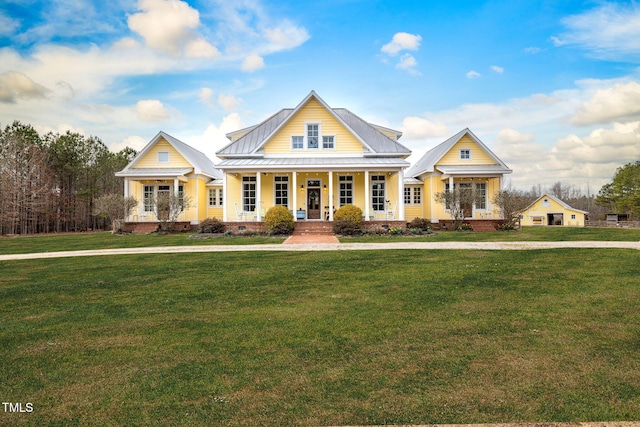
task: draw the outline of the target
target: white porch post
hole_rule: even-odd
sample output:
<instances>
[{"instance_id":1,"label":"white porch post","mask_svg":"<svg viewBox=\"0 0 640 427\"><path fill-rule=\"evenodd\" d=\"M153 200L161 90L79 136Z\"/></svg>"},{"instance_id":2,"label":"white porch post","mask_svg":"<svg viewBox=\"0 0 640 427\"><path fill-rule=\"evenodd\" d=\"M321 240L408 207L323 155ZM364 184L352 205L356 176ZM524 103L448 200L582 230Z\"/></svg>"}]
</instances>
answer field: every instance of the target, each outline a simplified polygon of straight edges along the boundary
<instances>
[{"instance_id":1,"label":"white porch post","mask_svg":"<svg viewBox=\"0 0 640 427\"><path fill-rule=\"evenodd\" d=\"M329 221L333 221L333 208L334 204L333 189L333 173L334 172L330 171L328 172L329 176L329 189L328 193L329 203Z\"/></svg>"},{"instance_id":2,"label":"white porch post","mask_svg":"<svg viewBox=\"0 0 640 427\"><path fill-rule=\"evenodd\" d=\"M398 200L397 204L398 220L404 220L404 172L401 168L398 173Z\"/></svg>"},{"instance_id":3,"label":"white porch post","mask_svg":"<svg viewBox=\"0 0 640 427\"><path fill-rule=\"evenodd\" d=\"M257 212L255 216L256 220L257 221L261 221L261 173L258 171L256 174L256 212Z\"/></svg>"},{"instance_id":4,"label":"white porch post","mask_svg":"<svg viewBox=\"0 0 640 427\"><path fill-rule=\"evenodd\" d=\"M128 178L124 178L124 196L125 198L129 197L129 180ZM129 215L128 213L124 221L129 221ZM137 210L137 207L136 208Z\"/></svg>"},{"instance_id":5,"label":"white porch post","mask_svg":"<svg viewBox=\"0 0 640 427\"><path fill-rule=\"evenodd\" d=\"M297 173L296 171L292 171L292 183L293 187L292 196L292 200L293 206L292 206L294 221L297 221L297 212L296 214L297 206L297 194L298 190L297 181Z\"/></svg>"},{"instance_id":6,"label":"white porch post","mask_svg":"<svg viewBox=\"0 0 640 427\"><path fill-rule=\"evenodd\" d=\"M369 185L369 171L365 170L364 174L365 198L365 220L369 220L370 216L370 206Z\"/></svg>"},{"instance_id":7,"label":"white porch post","mask_svg":"<svg viewBox=\"0 0 640 427\"><path fill-rule=\"evenodd\" d=\"M223 171L223 206L222 204L223 210L223 222L228 222L227 207L227 200L228 195L227 188L227 173Z\"/></svg>"}]
</instances>

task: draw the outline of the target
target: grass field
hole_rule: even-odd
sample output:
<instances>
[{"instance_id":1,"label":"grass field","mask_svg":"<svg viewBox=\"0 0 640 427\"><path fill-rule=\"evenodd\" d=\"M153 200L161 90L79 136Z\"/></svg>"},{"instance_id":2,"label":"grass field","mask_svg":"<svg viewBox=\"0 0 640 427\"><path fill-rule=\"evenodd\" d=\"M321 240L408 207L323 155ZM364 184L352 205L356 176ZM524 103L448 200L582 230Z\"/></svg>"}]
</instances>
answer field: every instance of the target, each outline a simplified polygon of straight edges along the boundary
<instances>
[{"instance_id":1,"label":"grass field","mask_svg":"<svg viewBox=\"0 0 640 427\"><path fill-rule=\"evenodd\" d=\"M0 413L0 425L330 425L640 420L640 266L637 251L575 249L524 251L393 251L289 253L273 252L130 256L0 262L0 395L5 402L32 402L34 411L28 414Z\"/></svg>"},{"instance_id":2,"label":"grass field","mask_svg":"<svg viewBox=\"0 0 640 427\"><path fill-rule=\"evenodd\" d=\"M240 245L274 243L281 243L285 239L280 237L223 237L208 239L191 239L188 234L158 235L113 235L107 231L100 233L81 233L7 237L0 237L0 254L26 253L119 248L167 246L204 245ZM525 227L517 232L495 232L479 233L438 231L435 235L423 236L371 236L342 238L343 242L357 242L422 241L435 242L458 241L546 241L596 240L601 241L640 241L640 229L592 228L546 227Z\"/></svg>"}]
</instances>

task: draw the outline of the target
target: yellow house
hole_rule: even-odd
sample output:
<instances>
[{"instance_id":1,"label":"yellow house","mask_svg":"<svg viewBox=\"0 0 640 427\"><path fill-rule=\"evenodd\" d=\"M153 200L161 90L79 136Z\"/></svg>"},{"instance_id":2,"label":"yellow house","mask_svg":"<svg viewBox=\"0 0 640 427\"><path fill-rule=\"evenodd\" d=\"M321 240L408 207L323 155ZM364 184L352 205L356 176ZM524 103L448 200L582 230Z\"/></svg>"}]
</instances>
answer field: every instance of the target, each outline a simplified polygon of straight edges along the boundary
<instances>
[{"instance_id":1,"label":"yellow house","mask_svg":"<svg viewBox=\"0 0 640 427\"><path fill-rule=\"evenodd\" d=\"M465 129L430 150L412 167L406 173L404 193L405 215L407 219L420 218L430 218L433 222L452 219L452 208L445 203L439 203L436 199L436 195L447 191L467 189L474 194L473 201L466 200L464 205L458 207L465 220L485 220L502 219L501 209L492 203L495 194L501 189L504 175L513 172L499 158L468 129Z\"/></svg>"},{"instance_id":2,"label":"yellow house","mask_svg":"<svg viewBox=\"0 0 640 427\"><path fill-rule=\"evenodd\" d=\"M256 125L227 134L231 142L215 154L223 161L215 165L223 172L223 190L224 198L223 221L261 221L269 208L276 205L286 206L294 215L294 220L320 221L333 220L334 211L344 205L354 205L360 207L366 220L404 221L404 170L410 164L405 160L412 152L398 142L401 132L369 123L344 108L332 108L313 91L294 108L283 109Z\"/></svg>"},{"instance_id":3,"label":"yellow house","mask_svg":"<svg viewBox=\"0 0 640 427\"><path fill-rule=\"evenodd\" d=\"M182 197L188 197L191 202L188 208L181 210L177 221L195 224L207 217L221 217L223 196L222 189L222 174L214 166L212 162L206 155L173 137L163 132L159 132L134 158L122 171L115 174L124 178L124 196L134 196L140 203L127 220L133 222L157 222L158 218L155 201L159 194L172 192Z\"/></svg>"},{"instance_id":4,"label":"yellow house","mask_svg":"<svg viewBox=\"0 0 640 427\"><path fill-rule=\"evenodd\" d=\"M573 208L555 196L547 194L544 194L526 208L520 212L520 220L522 226L552 226L554 225L563 226L584 227L586 216L588 212Z\"/></svg>"}]
</instances>

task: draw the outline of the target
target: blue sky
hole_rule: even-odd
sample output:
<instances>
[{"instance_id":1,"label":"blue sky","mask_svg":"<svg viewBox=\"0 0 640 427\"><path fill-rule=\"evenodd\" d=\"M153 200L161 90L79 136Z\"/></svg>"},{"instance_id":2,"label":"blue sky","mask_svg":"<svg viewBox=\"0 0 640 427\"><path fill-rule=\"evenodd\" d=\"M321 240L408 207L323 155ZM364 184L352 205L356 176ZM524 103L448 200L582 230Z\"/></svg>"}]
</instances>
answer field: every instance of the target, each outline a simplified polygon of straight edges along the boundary
<instances>
[{"instance_id":1,"label":"blue sky","mask_svg":"<svg viewBox=\"0 0 640 427\"><path fill-rule=\"evenodd\" d=\"M140 149L161 129L211 155L227 143L225 133L257 123L282 108L295 106L313 89L332 107L346 107L370 122L403 131L401 142L414 152L410 161L467 126L515 171L509 179L516 188L545 187L558 181L594 192L611 179L617 167L640 159L640 3L633 1L371 1L360 0L263 1L257 0L214 1L145 0L138 1L6 0L0 5L0 126L19 120L33 125L40 132L69 130L100 137L115 152L127 145Z\"/></svg>"}]
</instances>

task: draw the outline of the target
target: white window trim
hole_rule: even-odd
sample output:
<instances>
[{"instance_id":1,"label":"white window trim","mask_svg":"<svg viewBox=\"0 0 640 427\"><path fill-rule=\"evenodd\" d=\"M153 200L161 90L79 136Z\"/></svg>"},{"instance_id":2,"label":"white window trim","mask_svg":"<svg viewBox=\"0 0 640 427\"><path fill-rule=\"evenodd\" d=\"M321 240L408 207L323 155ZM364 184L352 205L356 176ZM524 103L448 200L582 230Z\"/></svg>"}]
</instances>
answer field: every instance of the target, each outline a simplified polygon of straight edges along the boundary
<instances>
[{"instance_id":1,"label":"white window trim","mask_svg":"<svg viewBox=\"0 0 640 427\"><path fill-rule=\"evenodd\" d=\"M158 151L157 154L157 160L159 164L163 164L170 163L170 155L169 151ZM166 161L162 161L161 159L161 155L163 154L166 154Z\"/></svg>"},{"instance_id":2,"label":"white window trim","mask_svg":"<svg viewBox=\"0 0 640 427\"><path fill-rule=\"evenodd\" d=\"M347 182L351 184L351 205L355 199L355 176L352 174L338 174L337 184L338 194L337 192L338 202L338 207L345 206L341 204L340 187L340 177L349 177L352 179L350 180L346 180L342 182L348 183ZM345 205L349 204L350 203L345 203Z\"/></svg>"},{"instance_id":3,"label":"white window trim","mask_svg":"<svg viewBox=\"0 0 640 427\"><path fill-rule=\"evenodd\" d=\"M304 135L292 135L291 138L291 150L296 151L305 149L305 141L306 139ZM295 147L294 146L294 138L302 138L302 147L299 148Z\"/></svg>"},{"instance_id":4,"label":"white window trim","mask_svg":"<svg viewBox=\"0 0 640 427\"><path fill-rule=\"evenodd\" d=\"M207 194L208 198L208 206L218 208L223 206L223 201L221 200L222 196L223 189L221 188L211 188L207 189L209 190ZM210 203L212 199L211 196L211 192L212 190L214 195L213 199L214 203L212 204Z\"/></svg>"},{"instance_id":5,"label":"white window trim","mask_svg":"<svg viewBox=\"0 0 640 427\"><path fill-rule=\"evenodd\" d=\"M280 178L284 177L287 178L286 185L287 183L287 203L286 207L288 208L291 203L291 188L292 190L291 180L288 174L278 174L273 176L273 205L276 206L286 206L284 205L277 205L276 202L276 185L277 183L276 178L280 177ZM286 181L278 181L282 183Z\"/></svg>"},{"instance_id":6,"label":"white window trim","mask_svg":"<svg viewBox=\"0 0 640 427\"><path fill-rule=\"evenodd\" d=\"M469 148L461 148L459 152L459 156L460 160L468 161L472 159L472 150ZM468 152L468 158L464 157L463 156L463 152Z\"/></svg>"},{"instance_id":7,"label":"white window trim","mask_svg":"<svg viewBox=\"0 0 640 427\"><path fill-rule=\"evenodd\" d=\"M320 149L323 150L335 151L336 147L336 136L334 135L322 135L320 136L321 142L322 145L321 145ZM329 148L325 148L324 145L324 138L327 137L332 137L333 139L333 143L332 141L333 147Z\"/></svg>"},{"instance_id":8,"label":"white window trim","mask_svg":"<svg viewBox=\"0 0 640 427\"><path fill-rule=\"evenodd\" d=\"M423 195L422 188L420 185L408 185L403 188L411 190L410 191L410 203L404 203L405 206L422 206ZM415 203L415 191L416 189L420 190L420 203ZM403 192L403 202L404 200L404 194Z\"/></svg>"},{"instance_id":9,"label":"white window trim","mask_svg":"<svg viewBox=\"0 0 640 427\"><path fill-rule=\"evenodd\" d=\"M386 174L372 173L369 178L370 182L369 186L370 194L370 199L371 209L375 212L379 213L387 211L387 196L388 198L387 178ZM383 210L376 210L374 205L374 201L373 188L375 184L380 182L384 182L383 197ZM373 180L373 176L383 177L383 180Z\"/></svg>"}]
</instances>

